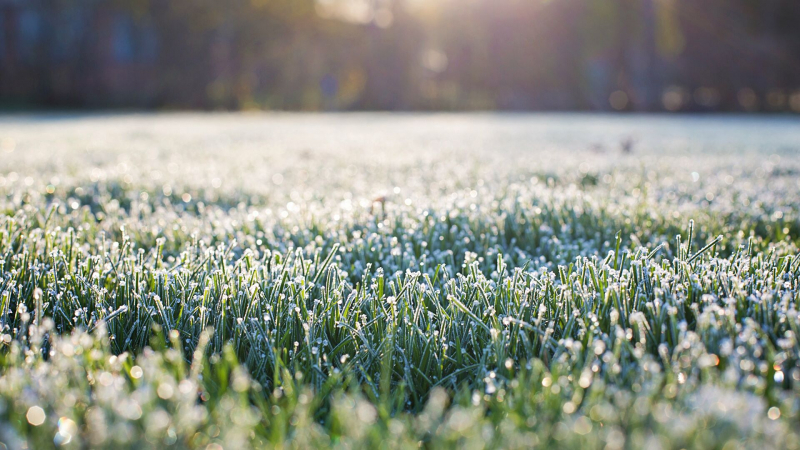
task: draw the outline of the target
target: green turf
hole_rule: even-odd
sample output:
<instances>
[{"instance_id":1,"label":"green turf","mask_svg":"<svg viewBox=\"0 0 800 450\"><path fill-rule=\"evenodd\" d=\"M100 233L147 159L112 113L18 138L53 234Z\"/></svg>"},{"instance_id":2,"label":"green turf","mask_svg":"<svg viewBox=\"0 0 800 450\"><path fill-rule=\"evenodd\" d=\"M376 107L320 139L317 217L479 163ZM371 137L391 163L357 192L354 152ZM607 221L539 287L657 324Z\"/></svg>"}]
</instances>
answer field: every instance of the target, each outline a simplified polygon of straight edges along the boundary
<instances>
[{"instance_id":1,"label":"green turf","mask_svg":"<svg viewBox=\"0 0 800 450\"><path fill-rule=\"evenodd\" d=\"M432 150L428 144L400 150L375 138L367 149L348 144L347 135L330 134L340 148L285 149L255 129L212 129L183 134L174 117L127 125L113 121L97 137L81 136L80 124L18 131L0 177L0 440L10 448L154 447L203 448L291 447L463 448L552 446L575 448L796 448L800 431L800 314L796 308L800 297L800 162L792 152L734 148L727 151L655 143L632 154L544 142L539 146L517 143L497 152L481 148Z\"/></svg>"}]
</instances>

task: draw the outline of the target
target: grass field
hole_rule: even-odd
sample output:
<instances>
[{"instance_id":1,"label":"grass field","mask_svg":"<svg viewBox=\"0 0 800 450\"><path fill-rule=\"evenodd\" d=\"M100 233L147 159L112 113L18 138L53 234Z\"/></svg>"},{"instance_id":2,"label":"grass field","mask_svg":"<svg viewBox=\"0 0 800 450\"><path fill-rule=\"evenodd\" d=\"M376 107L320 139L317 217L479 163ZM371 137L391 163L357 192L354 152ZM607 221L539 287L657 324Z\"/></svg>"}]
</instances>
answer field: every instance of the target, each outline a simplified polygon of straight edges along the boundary
<instances>
[{"instance_id":1,"label":"grass field","mask_svg":"<svg viewBox=\"0 0 800 450\"><path fill-rule=\"evenodd\" d=\"M800 446L800 122L795 118L433 115L252 116L242 115L80 116L8 116L0 120L0 437L7 448L246 448L250 447L455 448L793 448Z\"/></svg>"}]
</instances>

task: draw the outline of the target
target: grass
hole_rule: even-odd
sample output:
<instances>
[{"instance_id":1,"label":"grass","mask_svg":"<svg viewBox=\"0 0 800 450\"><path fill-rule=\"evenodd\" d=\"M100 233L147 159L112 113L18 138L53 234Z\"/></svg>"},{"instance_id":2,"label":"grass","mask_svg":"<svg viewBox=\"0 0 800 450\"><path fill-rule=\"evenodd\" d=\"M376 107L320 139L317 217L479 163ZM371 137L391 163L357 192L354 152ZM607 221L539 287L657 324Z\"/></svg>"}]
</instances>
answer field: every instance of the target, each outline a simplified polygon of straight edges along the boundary
<instances>
[{"instance_id":1,"label":"grass","mask_svg":"<svg viewBox=\"0 0 800 450\"><path fill-rule=\"evenodd\" d=\"M289 152L256 149L263 136L237 144L235 158L173 131L158 131L156 120L145 130L175 147L160 153L137 152L135 136L130 148L84 150L107 141L78 140L58 154L61 164L55 167L41 150L54 136L68 139L72 128L18 137L21 146L3 163L0 195L0 440L10 448L153 447L195 448L306 447L459 448L554 446L576 448L795 448L800 430L799 300L800 260L800 165L789 155L743 152L666 153L655 147L632 155L575 151L554 156L545 151L455 152L360 150Z\"/></svg>"}]
</instances>

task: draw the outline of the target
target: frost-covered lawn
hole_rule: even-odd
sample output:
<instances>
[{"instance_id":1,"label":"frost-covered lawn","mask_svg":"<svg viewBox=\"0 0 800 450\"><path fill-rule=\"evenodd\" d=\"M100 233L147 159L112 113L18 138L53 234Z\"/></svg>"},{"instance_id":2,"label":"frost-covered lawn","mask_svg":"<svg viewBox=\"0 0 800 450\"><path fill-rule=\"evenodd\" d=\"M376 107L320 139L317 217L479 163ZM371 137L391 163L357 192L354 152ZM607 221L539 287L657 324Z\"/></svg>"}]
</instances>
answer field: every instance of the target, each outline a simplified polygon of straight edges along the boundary
<instances>
[{"instance_id":1,"label":"frost-covered lawn","mask_svg":"<svg viewBox=\"0 0 800 450\"><path fill-rule=\"evenodd\" d=\"M798 448L800 429L800 118L549 115L175 115L9 116L0 118L0 437L9 448L156 447L196 448L299 447L463 448L552 446L578 448Z\"/></svg>"}]
</instances>

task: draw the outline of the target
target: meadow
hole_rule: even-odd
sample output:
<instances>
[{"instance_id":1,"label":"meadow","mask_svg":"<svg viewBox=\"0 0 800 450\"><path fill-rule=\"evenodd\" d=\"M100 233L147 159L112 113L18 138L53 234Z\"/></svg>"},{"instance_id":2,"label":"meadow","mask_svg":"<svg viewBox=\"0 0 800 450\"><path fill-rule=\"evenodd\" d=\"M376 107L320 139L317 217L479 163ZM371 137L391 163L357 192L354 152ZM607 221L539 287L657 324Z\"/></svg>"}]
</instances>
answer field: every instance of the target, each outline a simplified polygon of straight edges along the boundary
<instances>
[{"instance_id":1,"label":"meadow","mask_svg":"<svg viewBox=\"0 0 800 450\"><path fill-rule=\"evenodd\" d=\"M796 118L551 115L170 115L12 116L0 118L0 441L8 448L500 448L797 448L800 444L800 121Z\"/></svg>"}]
</instances>

